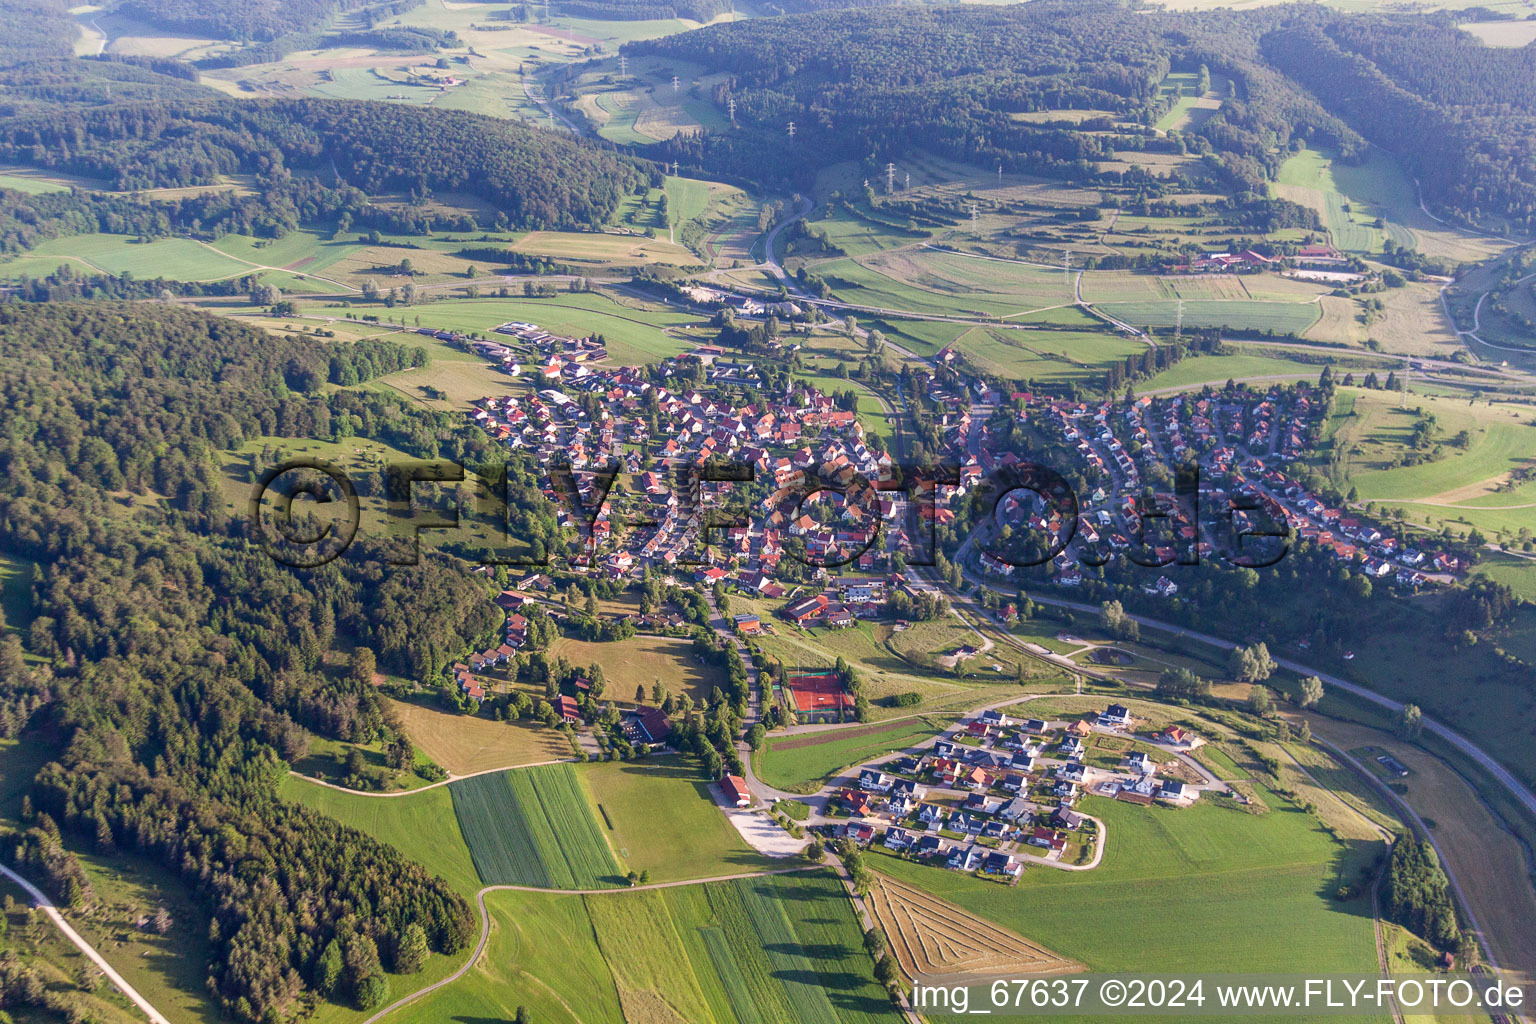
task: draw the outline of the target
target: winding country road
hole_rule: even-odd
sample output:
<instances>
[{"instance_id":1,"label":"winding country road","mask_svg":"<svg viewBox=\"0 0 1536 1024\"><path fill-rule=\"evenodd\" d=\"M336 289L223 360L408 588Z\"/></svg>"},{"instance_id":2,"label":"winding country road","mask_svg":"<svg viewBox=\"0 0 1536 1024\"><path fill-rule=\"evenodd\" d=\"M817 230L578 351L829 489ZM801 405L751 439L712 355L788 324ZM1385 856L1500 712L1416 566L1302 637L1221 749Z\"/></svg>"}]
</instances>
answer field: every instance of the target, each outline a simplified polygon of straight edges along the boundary
<instances>
[{"instance_id":1,"label":"winding country road","mask_svg":"<svg viewBox=\"0 0 1536 1024\"><path fill-rule=\"evenodd\" d=\"M465 963L451 975L396 1000L366 1019L362 1024L373 1024L390 1013L460 979L477 963L487 947L490 934L490 920L484 897L489 893L500 891L512 891L541 893L555 895L608 895L619 893L674 888L740 879L793 873L815 869L823 865L807 863L796 867L606 889L558 889L513 885L490 885L482 888L475 894L481 920L481 932L475 948ZM170 1024L160 1017L155 1024Z\"/></svg>"},{"instance_id":2,"label":"winding country road","mask_svg":"<svg viewBox=\"0 0 1536 1024\"><path fill-rule=\"evenodd\" d=\"M70 942L74 945L136 1006L146 1015L153 1024L170 1024L169 1020L144 997L91 945L68 923L52 901L29 881L8 867L0 864L0 873L22 888L32 900L52 921Z\"/></svg>"}]
</instances>

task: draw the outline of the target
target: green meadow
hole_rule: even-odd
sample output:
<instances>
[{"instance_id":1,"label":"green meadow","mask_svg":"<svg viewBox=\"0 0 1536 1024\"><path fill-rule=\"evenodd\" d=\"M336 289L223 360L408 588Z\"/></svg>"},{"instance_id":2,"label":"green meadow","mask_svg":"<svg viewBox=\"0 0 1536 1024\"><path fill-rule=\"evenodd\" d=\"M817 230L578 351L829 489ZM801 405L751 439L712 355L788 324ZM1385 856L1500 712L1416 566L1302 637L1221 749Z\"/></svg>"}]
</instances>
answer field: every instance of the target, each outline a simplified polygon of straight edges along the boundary
<instances>
[{"instance_id":1,"label":"green meadow","mask_svg":"<svg viewBox=\"0 0 1536 1024\"><path fill-rule=\"evenodd\" d=\"M839 770L893 752L909 748L948 728L952 720L948 716L926 715L916 718L904 719L879 727L855 727L847 738L832 738L840 734L788 735L769 739L762 749L754 754L753 765L755 773L771 787L791 791L814 791ZM797 746L811 739L820 740L825 735L827 741Z\"/></svg>"},{"instance_id":2,"label":"green meadow","mask_svg":"<svg viewBox=\"0 0 1536 1024\"><path fill-rule=\"evenodd\" d=\"M886 855L873 858L873 866L1098 970L1135 971L1372 972L1376 969L1370 899L1336 900L1338 885L1358 882L1358 872L1384 848L1380 842L1345 844L1332 838L1315 818L1268 791L1261 793L1270 811L1258 815L1201 801L1186 809L1145 807L1089 796L1080 809L1105 821L1109 837L1101 866L1084 872L1028 868L1016 888Z\"/></svg>"},{"instance_id":3,"label":"green meadow","mask_svg":"<svg viewBox=\"0 0 1536 1024\"><path fill-rule=\"evenodd\" d=\"M280 785L280 795L287 800L302 804L396 847L400 852L442 878L468 899L481 885L455 813L454 803L447 787L440 786L405 795L385 797L353 793L327 787L290 775Z\"/></svg>"},{"instance_id":4,"label":"green meadow","mask_svg":"<svg viewBox=\"0 0 1536 1024\"><path fill-rule=\"evenodd\" d=\"M522 885L546 888L585 889L622 884L622 871L597 820L585 784L570 764L560 764L518 769L472 777L449 785L453 806L479 876L486 885Z\"/></svg>"},{"instance_id":5,"label":"green meadow","mask_svg":"<svg viewBox=\"0 0 1536 1024\"><path fill-rule=\"evenodd\" d=\"M551 332L572 336L603 335L607 342L611 362L634 364L664 359L692 348L686 340L667 333L667 329L696 324L698 319L683 313L639 309L622 305L607 296L593 293L562 293L543 299L516 297L443 300L394 310L392 315L403 315L412 322L419 316L422 325L460 331L486 333L505 321L530 321ZM348 312L340 307L327 307L318 311L338 315Z\"/></svg>"},{"instance_id":6,"label":"green meadow","mask_svg":"<svg viewBox=\"0 0 1536 1024\"><path fill-rule=\"evenodd\" d=\"M829 871L821 870L657 890L587 895L495 891L485 897L493 928L487 953L466 976L397 1012L401 1024L424 1024L446 1020L511 1020L520 1006L538 1024L621 1024L638 1021L738 1024L872 1024L899 1019L899 1013L873 978L872 962L862 947L862 934L840 882Z\"/></svg>"}]
</instances>

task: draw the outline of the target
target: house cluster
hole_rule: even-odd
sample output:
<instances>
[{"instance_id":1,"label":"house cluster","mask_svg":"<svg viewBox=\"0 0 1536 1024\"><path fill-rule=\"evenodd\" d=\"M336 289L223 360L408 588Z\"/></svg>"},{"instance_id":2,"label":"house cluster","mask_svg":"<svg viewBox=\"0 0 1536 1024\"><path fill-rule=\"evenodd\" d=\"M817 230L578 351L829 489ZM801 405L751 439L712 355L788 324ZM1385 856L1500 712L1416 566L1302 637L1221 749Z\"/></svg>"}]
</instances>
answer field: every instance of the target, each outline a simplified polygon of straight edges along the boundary
<instances>
[{"instance_id":1,"label":"house cluster","mask_svg":"<svg viewBox=\"0 0 1536 1024\"><path fill-rule=\"evenodd\" d=\"M1239 530L1265 531L1290 526L1300 538L1318 545L1357 572L1413 590L1432 582L1435 574L1456 575L1468 568L1451 553L1417 548L1389 532L1391 527L1322 500L1300 483L1301 463L1322 423L1323 403L1313 390L1275 388L1264 394L1246 392L1090 402L1030 399L1018 414L1059 439L1063 447L1074 454L1091 489L1081 496L1075 546L1056 557L1054 582L1071 587L1082 582L1079 556L1089 549L1122 551L1145 546L1151 561L1162 564L1214 554L1213 538L1220 538L1229 552ZM1200 466L1197 521L1190 500L1166 489L1173 467L1194 459ZM1047 517L1048 507L1037 498L1017 515L1020 528L1052 531L1063 524ZM1153 505L1169 517L1144 521L1139 499L1150 481L1164 482L1153 494ZM979 428L980 463L1006 465L1006 456L991 453L991 430ZM1179 588L1167 575L1144 583L1146 593L1172 598ZM992 575L1008 577L1015 570L1004 562L983 555L980 565Z\"/></svg>"},{"instance_id":2,"label":"house cluster","mask_svg":"<svg viewBox=\"0 0 1536 1024\"><path fill-rule=\"evenodd\" d=\"M1167 803L1186 803L1198 796L1198 789L1173 780L1153 781L1158 767L1147 752L1132 748L1117 769L1086 766L1087 740L1097 734L1128 735L1135 719L1125 705L1109 705L1103 712L1069 723L1020 718L990 708L954 729L920 755L907 755L860 771L858 784L837 793L833 803L850 818L840 831L844 837L862 844L880 843L888 849L965 870L1017 878L1030 860L1058 860L1074 848L1091 847L1097 836L1091 819L1073 808L1087 788L1112 796L1102 786L1123 786L1128 793L1144 789ZM1161 732L1153 740L1162 749L1192 749L1201 739L1175 726Z\"/></svg>"},{"instance_id":3,"label":"house cluster","mask_svg":"<svg viewBox=\"0 0 1536 1024\"><path fill-rule=\"evenodd\" d=\"M1213 252L1196 255L1185 264L1171 268L1173 273L1202 274L1239 274L1293 268L1300 271L1342 271L1348 267L1348 258L1331 246L1320 243L1301 247L1291 256L1269 257L1249 249L1239 252Z\"/></svg>"},{"instance_id":4,"label":"house cluster","mask_svg":"<svg viewBox=\"0 0 1536 1024\"><path fill-rule=\"evenodd\" d=\"M508 589L501 592L494 601L505 614L502 632L502 644L469 655L466 663L455 663L449 669L462 697L477 701L484 700L487 690L474 673L505 665L527 644L528 618L519 611L534 599L516 589ZM579 718L575 708L575 701L571 700L568 714L563 706L556 705L556 709L564 720L571 721Z\"/></svg>"},{"instance_id":5,"label":"house cluster","mask_svg":"<svg viewBox=\"0 0 1536 1024\"><path fill-rule=\"evenodd\" d=\"M591 569L617 578L639 573L644 567L704 559L710 573L706 585L722 580L766 596L784 595L774 578L787 543L822 556L840 545L865 548L877 516L891 509L865 481L878 479L882 457L867 445L857 415L808 385L793 383L783 392L743 405L716 386L669 388L664 381L697 356L691 354L658 364L663 384L633 368L594 367L582 361L558 386L517 395L489 397L475 402L471 417L506 448L533 452L547 471L542 485L563 524L585 535ZM745 528L713 529L706 551L701 529L707 509L724 502L732 483L689 480L694 468L715 459L752 469L754 480L773 484ZM560 495L549 468L569 467L580 511ZM852 486L847 498L824 493L805 504L801 500L814 481ZM597 471L618 467L623 484L599 499ZM865 552L861 565L875 567L877 553ZM529 334L532 324L502 325Z\"/></svg>"},{"instance_id":6,"label":"house cluster","mask_svg":"<svg viewBox=\"0 0 1536 1024\"><path fill-rule=\"evenodd\" d=\"M1113 703L1098 714L1067 723L1015 717L998 710L986 710L937 740L919 756L909 755L861 770L856 785L835 793L834 804L851 818L840 830L843 837L865 845L878 842L891 850L942 862L955 869L1017 878L1031 859L1059 859L1074 848L1090 847L1097 840L1091 817L1073 809L1085 791L1134 802L1185 805L1197 798L1200 788L1171 778L1158 778L1159 765L1148 751L1161 751L1168 762L1204 741L1175 725L1152 735L1144 748L1131 738L1135 718L1126 706ZM1126 753L1113 768L1087 764L1088 744L1095 735L1107 735Z\"/></svg>"}]
</instances>

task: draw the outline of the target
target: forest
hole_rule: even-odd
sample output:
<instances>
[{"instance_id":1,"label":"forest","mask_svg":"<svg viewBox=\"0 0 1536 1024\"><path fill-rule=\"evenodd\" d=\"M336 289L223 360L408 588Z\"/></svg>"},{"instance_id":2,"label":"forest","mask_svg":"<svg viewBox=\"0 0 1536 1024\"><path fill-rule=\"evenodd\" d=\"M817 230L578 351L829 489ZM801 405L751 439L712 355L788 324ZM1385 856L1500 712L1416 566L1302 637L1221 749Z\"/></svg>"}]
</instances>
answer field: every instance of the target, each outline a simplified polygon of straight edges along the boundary
<instances>
[{"instance_id":1,"label":"forest","mask_svg":"<svg viewBox=\"0 0 1536 1024\"><path fill-rule=\"evenodd\" d=\"M1260 192L1299 141L1330 145L1346 160L1362 157L1369 141L1398 156L1421 180L1426 200L1463 224L1498 217L1527 230L1536 207L1536 114L1529 85L1536 73L1536 52L1483 46L1445 17L1429 20L1397 15L1346 15L1294 4L1241 12L1173 13L1146 11L1106 0L1071 4L1049 1L1008 7L905 7L893 10L803 14L777 23L759 20L710 26L695 32L626 44L626 51L687 59L728 76L713 89L717 104L733 98L745 133L680 137L660 147L667 157L734 174L767 173L803 189L815 167L839 158L882 163L912 151L942 152L965 162L1086 181L1094 179L1091 161L1164 144L1149 127L1164 110L1160 85L1169 72L1206 68L1233 81L1233 93L1212 116L1178 134L1177 149L1199 155L1237 193ZM1109 111L1119 126L1021 123L1011 114L1067 108ZM1419 146L1424 137L1446 140L1444 146ZM797 133L786 145L786 125L793 120Z\"/></svg>"},{"instance_id":2,"label":"forest","mask_svg":"<svg viewBox=\"0 0 1536 1024\"><path fill-rule=\"evenodd\" d=\"M365 0L126 0L120 10L160 28L201 37L242 42L269 41L287 33L309 30L324 24L339 12L365 6ZM421 0L416 0L408 6L417 6Z\"/></svg>"},{"instance_id":3,"label":"forest","mask_svg":"<svg viewBox=\"0 0 1536 1024\"><path fill-rule=\"evenodd\" d=\"M303 170L331 177L369 193L397 190L464 192L495 206L512 226L538 229L592 227L606 223L621 198L641 182L659 183L660 175L645 162L606 147L540 131L520 123L475 114L360 101L307 100L259 102L220 100L202 103L122 105L32 111L0 122L0 161L18 162L108 180L116 191L217 183L221 175L244 173L267 175Z\"/></svg>"},{"instance_id":4,"label":"forest","mask_svg":"<svg viewBox=\"0 0 1536 1024\"><path fill-rule=\"evenodd\" d=\"M384 845L276 798L287 760L303 756L310 734L399 745L374 690L326 661L338 643L368 645L382 670L427 679L496 633L502 621L479 578L439 555L412 566L388 565L383 542L361 542L343 559L304 575L281 568L247 539L245 521L225 511L219 452L256 437L375 437L420 457L490 461L482 435L457 417L434 414L376 392L330 388L424 361L422 351L380 341L325 349L163 303L95 301L0 306L0 549L37 559L26 648L46 661L29 665L15 633L0 644L0 732L52 743L56 753L29 791L27 831L0 838L0 856L30 866L66 905L89 901L88 883L56 840L61 831L88 849L139 851L177 869L213 915L210 989L233 1019L252 1022L291 1011L296 998L327 998L361 1007L378 1006L388 992L383 969L418 970L427 950L456 953L473 935L471 910L445 884Z\"/></svg>"}]
</instances>

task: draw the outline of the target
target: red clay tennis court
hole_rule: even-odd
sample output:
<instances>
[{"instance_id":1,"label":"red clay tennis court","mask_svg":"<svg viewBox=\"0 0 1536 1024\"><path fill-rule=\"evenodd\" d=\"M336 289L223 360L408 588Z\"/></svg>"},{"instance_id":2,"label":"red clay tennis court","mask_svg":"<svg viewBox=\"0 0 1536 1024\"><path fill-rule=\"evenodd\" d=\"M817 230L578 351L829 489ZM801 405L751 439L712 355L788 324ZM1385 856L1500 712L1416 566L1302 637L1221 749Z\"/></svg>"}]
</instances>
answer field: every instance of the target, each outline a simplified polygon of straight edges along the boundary
<instances>
[{"instance_id":1,"label":"red clay tennis court","mask_svg":"<svg viewBox=\"0 0 1536 1024\"><path fill-rule=\"evenodd\" d=\"M853 699L844 689L836 671L831 669L822 671L802 671L787 677L784 683L784 689L789 695L797 713L804 715L843 711L851 712L853 708Z\"/></svg>"}]
</instances>

